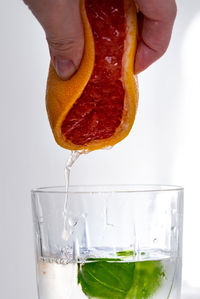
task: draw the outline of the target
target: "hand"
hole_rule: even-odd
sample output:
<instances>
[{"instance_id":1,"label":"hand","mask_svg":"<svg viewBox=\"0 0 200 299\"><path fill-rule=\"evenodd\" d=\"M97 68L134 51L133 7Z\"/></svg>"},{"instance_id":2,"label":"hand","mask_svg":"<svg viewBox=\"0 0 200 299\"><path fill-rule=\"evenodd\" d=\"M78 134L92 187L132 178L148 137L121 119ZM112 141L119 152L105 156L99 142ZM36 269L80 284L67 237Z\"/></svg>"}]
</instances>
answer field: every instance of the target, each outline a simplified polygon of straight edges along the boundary
<instances>
[{"instance_id":1,"label":"hand","mask_svg":"<svg viewBox=\"0 0 200 299\"><path fill-rule=\"evenodd\" d=\"M57 73L61 79L65 80L71 77L78 68L80 64L82 58L84 45L84 39L82 23L80 13L79 0L24 0L40 23L45 30L47 42L48 42L51 59Z\"/></svg>"},{"instance_id":2,"label":"hand","mask_svg":"<svg viewBox=\"0 0 200 299\"><path fill-rule=\"evenodd\" d=\"M79 6L79 0L24 0L43 27L45 31L47 40L49 47L51 59L57 73L61 79L66 80L71 77L78 68L82 58L84 46L84 38ZM135 62L135 72L138 73L142 71L163 55L167 48L169 43L174 22L176 15L176 5L175 0L136 0L139 10L138 16L139 26L139 39Z\"/></svg>"},{"instance_id":3,"label":"hand","mask_svg":"<svg viewBox=\"0 0 200 299\"><path fill-rule=\"evenodd\" d=\"M138 18L139 30L139 38L137 50L135 60L135 72L138 73L145 69L163 55L167 49L169 44L173 27L174 22L176 15L177 10L175 0L136 0L139 10Z\"/></svg>"}]
</instances>

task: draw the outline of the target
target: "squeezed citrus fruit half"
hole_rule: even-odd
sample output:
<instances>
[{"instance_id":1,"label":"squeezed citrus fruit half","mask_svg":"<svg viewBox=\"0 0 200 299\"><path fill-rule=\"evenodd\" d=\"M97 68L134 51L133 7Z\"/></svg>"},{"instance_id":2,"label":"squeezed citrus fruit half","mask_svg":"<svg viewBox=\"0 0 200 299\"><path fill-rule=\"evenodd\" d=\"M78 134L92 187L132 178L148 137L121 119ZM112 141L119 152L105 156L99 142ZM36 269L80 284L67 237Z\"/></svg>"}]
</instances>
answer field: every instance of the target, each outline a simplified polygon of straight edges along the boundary
<instances>
[{"instance_id":1,"label":"squeezed citrus fruit half","mask_svg":"<svg viewBox=\"0 0 200 299\"><path fill-rule=\"evenodd\" d=\"M59 78L51 64L49 72L47 84L46 103L47 111L50 123L56 142L64 148L72 150L85 150L90 151L103 148L114 145L126 137L131 130L135 117L138 99L138 90L136 78L134 75L134 61L137 39L137 14L135 5L133 0L80 0L80 7L83 22L85 42L84 52L81 64L78 71L69 80L64 81Z\"/></svg>"}]
</instances>

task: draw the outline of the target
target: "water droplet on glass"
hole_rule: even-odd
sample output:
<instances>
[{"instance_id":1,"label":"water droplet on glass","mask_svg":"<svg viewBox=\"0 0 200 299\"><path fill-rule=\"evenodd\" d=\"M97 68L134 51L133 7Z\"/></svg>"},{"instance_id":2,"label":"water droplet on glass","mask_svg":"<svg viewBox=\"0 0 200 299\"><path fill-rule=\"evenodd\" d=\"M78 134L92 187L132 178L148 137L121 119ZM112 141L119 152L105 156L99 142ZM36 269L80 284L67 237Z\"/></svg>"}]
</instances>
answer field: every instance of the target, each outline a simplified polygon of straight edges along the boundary
<instances>
[{"instance_id":1,"label":"water droplet on glass","mask_svg":"<svg viewBox=\"0 0 200 299\"><path fill-rule=\"evenodd\" d=\"M78 221L79 220L75 217L69 217L68 222L71 227L75 227L77 225Z\"/></svg>"},{"instance_id":2,"label":"water droplet on glass","mask_svg":"<svg viewBox=\"0 0 200 299\"><path fill-rule=\"evenodd\" d=\"M172 226L171 229L172 232L176 232L176 226Z\"/></svg>"}]
</instances>

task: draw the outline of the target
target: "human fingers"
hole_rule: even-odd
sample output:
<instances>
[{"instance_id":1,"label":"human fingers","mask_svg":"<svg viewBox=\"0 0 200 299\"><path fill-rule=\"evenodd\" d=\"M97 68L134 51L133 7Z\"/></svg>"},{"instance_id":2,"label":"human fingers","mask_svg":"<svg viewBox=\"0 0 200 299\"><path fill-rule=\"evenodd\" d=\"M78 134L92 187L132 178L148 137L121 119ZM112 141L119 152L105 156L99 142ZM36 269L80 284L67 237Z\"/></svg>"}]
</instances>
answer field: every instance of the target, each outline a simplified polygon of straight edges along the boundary
<instances>
[{"instance_id":1,"label":"human fingers","mask_svg":"<svg viewBox=\"0 0 200 299\"><path fill-rule=\"evenodd\" d=\"M139 11L139 37L135 60L135 72L140 73L164 54L168 47L171 37L174 22L176 15L177 10L175 0L137 0Z\"/></svg>"},{"instance_id":2,"label":"human fingers","mask_svg":"<svg viewBox=\"0 0 200 299\"><path fill-rule=\"evenodd\" d=\"M61 79L65 80L70 78L78 68L80 64L82 58L84 45L84 41L83 28L80 13L79 0L25 0L24 2L28 5L31 10L43 27L45 31L50 53L51 59L57 73Z\"/></svg>"}]
</instances>

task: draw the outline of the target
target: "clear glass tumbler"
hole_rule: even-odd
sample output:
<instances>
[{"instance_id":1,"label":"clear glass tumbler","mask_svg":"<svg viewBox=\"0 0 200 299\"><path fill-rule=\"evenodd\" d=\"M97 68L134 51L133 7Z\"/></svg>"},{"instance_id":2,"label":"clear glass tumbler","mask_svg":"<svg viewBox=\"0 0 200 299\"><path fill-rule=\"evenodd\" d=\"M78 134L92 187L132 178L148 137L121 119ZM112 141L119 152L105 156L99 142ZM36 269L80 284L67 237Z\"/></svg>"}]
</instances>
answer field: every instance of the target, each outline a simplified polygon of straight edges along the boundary
<instances>
[{"instance_id":1,"label":"clear glass tumbler","mask_svg":"<svg viewBox=\"0 0 200 299\"><path fill-rule=\"evenodd\" d=\"M71 299L92 298L115 299L180 299L181 281L182 237L183 207L183 188L173 186L136 186L72 186L66 193L64 187L43 188L32 191L32 199L36 255L38 294L38 299Z\"/></svg>"}]
</instances>

